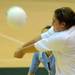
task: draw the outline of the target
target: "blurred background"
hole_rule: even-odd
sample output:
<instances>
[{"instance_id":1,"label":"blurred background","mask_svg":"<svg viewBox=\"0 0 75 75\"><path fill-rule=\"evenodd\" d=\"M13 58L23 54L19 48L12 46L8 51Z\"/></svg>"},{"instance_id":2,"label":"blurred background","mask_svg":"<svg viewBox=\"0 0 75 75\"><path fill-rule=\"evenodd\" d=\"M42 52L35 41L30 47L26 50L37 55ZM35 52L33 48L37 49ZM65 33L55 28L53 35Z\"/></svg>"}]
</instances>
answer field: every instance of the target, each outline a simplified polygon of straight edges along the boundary
<instances>
[{"instance_id":1,"label":"blurred background","mask_svg":"<svg viewBox=\"0 0 75 75\"><path fill-rule=\"evenodd\" d=\"M26 43L31 40L40 35L42 28L43 28L48 25L50 24L51 25L53 14L54 10L60 7L65 7L63 6L71 7L74 11L75 9L75 0L0 0L0 33L4 34L5 35L9 36ZM20 44L13 41L11 41L7 39L0 36L0 67L29 67L31 63L32 59L32 57L33 53L28 53L23 57L25 58L19 59L13 57L15 51L20 47L22 46ZM13 6L19 6L23 8L24 8L24 9L26 12L28 16L28 18L27 22L25 26L20 28L11 27L11 26L7 24L6 19L6 11L11 7ZM42 65L43 64L39 65L42 66Z\"/></svg>"}]
</instances>

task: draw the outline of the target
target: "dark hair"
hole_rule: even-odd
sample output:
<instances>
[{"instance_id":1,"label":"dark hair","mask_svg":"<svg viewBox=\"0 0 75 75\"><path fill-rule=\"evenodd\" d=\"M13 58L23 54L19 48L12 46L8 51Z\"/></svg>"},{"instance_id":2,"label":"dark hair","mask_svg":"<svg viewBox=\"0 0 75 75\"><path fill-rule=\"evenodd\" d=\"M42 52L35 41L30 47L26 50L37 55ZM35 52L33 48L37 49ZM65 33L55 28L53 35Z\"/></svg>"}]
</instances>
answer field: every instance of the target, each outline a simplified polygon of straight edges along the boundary
<instances>
[{"instance_id":1,"label":"dark hair","mask_svg":"<svg viewBox=\"0 0 75 75\"><path fill-rule=\"evenodd\" d=\"M69 28L74 25L75 25L75 13L71 8L67 7L64 7L56 9L54 14L56 19L58 19L58 20L60 23L63 22L67 25L65 25L67 30Z\"/></svg>"},{"instance_id":2,"label":"dark hair","mask_svg":"<svg viewBox=\"0 0 75 75\"><path fill-rule=\"evenodd\" d=\"M50 29L51 27L52 26L48 25L42 29L41 33L45 32L45 29L46 31Z\"/></svg>"}]
</instances>

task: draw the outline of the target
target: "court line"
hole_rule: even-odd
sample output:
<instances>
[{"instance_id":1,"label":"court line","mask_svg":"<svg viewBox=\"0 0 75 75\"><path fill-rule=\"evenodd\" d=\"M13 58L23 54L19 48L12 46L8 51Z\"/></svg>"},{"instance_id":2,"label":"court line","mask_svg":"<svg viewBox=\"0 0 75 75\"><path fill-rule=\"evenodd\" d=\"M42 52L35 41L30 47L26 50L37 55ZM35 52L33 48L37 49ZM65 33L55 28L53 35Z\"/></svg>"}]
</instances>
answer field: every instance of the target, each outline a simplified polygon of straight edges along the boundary
<instances>
[{"instance_id":1,"label":"court line","mask_svg":"<svg viewBox=\"0 0 75 75\"><path fill-rule=\"evenodd\" d=\"M11 41L15 42L22 45L25 43L21 41L16 39L13 37L11 37L2 33L0 33L0 37L4 38Z\"/></svg>"}]
</instances>

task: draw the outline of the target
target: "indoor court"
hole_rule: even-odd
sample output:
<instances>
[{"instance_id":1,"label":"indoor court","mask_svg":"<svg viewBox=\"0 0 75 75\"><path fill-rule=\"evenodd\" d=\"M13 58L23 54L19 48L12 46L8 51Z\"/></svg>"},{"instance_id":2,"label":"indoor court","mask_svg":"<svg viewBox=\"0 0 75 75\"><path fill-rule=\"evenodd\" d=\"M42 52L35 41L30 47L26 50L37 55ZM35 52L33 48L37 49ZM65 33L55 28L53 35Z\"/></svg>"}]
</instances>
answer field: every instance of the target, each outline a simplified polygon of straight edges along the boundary
<instances>
[{"instance_id":1,"label":"indoor court","mask_svg":"<svg viewBox=\"0 0 75 75\"><path fill-rule=\"evenodd\" d=\"M33 53L28 53L21 59L14 58L14 56L13 56L15 51L20 47L21 47L21 44L18 42L16 42L19 41L25 43L26 43L31 40L38 36L39 35L40 35L42 28L43 28L48 25L51 25L52 20L52 16L54 11L56 8L65 6L70 7L74 10L75 10L75 1L73 0L0 0L0 68L14 68L18 67L16 68L24 67L22 68L28 67L30 66L32 58ZM6 16L7 12L6 11L11 7L13 6L19 6L23 8L24 8L24 9L26 12L28 16L28 18L26 24L25 23L24 27L17 27L7 24L6 20ZM43 67L42 63L41 65L40 63L40 67ZM13 40L18 40L16 41L15 41Z\"/></svg>"}]
</instances>

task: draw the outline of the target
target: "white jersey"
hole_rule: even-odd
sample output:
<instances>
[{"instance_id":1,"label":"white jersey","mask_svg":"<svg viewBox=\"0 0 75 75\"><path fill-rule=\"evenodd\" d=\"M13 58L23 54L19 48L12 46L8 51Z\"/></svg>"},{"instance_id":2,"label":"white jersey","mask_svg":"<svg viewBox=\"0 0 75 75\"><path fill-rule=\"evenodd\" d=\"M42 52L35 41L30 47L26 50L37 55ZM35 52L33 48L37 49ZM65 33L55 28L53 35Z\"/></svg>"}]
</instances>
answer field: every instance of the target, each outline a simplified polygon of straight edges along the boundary
<instances>
[{"instance_id":1,"label":"white jersey","mask_svg":"<svg viewBox=\"0 0 75 75\"><path fill-rule=\"evenodd\" d=\"M54 54L56 58L56 69L57 67L56 75L75 75L75 26L74 26L69 29L64 31L58 32L54 32L54 34L50 35L49 31L47 31L47 32L42 34L42 35L40 36L45 37L43 38L34 44L35 48L40 51L47 51L45 50L53 51Z\"/></svg>"},{"instance_id":2,"label":"white jersey","mask_svg":"<svg viewBox=\"0 0 75 75\"><path fill-rule=\"evenodd\" d=\"M47 38L56 32L52 29L54 28L52 26L48 31L41 34L41 38L43 39ZM41 61L42 57L43 50L41 51L39 51L39 58Z\"/></svg>"}]
</instances>

